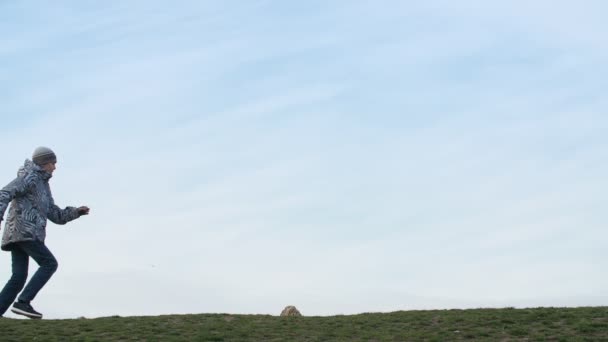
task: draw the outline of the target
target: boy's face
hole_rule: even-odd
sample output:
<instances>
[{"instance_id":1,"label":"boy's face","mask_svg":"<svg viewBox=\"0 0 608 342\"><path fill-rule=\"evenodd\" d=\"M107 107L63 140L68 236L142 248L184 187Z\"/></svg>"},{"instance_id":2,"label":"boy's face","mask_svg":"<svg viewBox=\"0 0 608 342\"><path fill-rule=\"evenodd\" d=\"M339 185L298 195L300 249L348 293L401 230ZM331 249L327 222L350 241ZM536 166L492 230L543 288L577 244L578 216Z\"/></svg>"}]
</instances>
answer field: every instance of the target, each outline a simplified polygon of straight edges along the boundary
<instances>
[{"instance_id":1,"label":"boy's face","mask_svg":"<svg viewBox=\"0 0 608 342\"><path fill-rule=\"evenodd\" d=\"M52 175L54 171L56 168L56 163L48 163L43 165L42 164L42 169L46 171L47 172Z\"/></svg>"}]
</instances>

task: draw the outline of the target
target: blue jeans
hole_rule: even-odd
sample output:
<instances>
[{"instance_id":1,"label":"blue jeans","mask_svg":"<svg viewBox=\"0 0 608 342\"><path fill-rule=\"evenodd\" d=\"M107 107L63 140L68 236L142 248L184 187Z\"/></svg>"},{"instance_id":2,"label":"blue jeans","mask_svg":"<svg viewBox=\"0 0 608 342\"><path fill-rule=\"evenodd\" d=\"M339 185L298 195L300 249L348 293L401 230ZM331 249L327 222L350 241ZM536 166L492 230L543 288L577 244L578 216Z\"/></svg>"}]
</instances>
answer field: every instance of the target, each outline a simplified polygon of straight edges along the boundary
<instances>
[{"instance_id":1,"label":"blue jeans","mask_svg":"<svg viewBox=\"0 0 608 342\"><path fill-rule=\"evenodd\" d=\"M20 292L19 301L28 303L35 298L37 294L48 281L57 269L58 265L57 261L53 255L43 242L37 241L16 242L11 252L12 256L12 276L0 293L0 315L4 314ZM24 289L28 274L29 257L33 258L38 263L39 267Z\"/></svg>"}]
</instances>

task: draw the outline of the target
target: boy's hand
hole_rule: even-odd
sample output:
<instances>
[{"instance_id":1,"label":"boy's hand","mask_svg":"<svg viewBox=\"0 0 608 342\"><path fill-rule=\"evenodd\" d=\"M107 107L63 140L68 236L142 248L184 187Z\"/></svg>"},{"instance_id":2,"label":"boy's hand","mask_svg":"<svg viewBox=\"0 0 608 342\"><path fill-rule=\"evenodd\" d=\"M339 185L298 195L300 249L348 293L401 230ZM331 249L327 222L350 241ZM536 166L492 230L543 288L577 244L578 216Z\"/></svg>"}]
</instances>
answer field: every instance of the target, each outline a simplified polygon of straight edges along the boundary
<instances>
[{"instance_id":1,"label":"boy's hand","mask_svg":"<svg viewBox=\"0 0 608 342\"><path fill-rule=\"evenodd\" d=\"M90 208L89 208L86 206L82 206L77 209L80 216L81 215L88 215L89 213Z\"/></svg>"}]
</instances>

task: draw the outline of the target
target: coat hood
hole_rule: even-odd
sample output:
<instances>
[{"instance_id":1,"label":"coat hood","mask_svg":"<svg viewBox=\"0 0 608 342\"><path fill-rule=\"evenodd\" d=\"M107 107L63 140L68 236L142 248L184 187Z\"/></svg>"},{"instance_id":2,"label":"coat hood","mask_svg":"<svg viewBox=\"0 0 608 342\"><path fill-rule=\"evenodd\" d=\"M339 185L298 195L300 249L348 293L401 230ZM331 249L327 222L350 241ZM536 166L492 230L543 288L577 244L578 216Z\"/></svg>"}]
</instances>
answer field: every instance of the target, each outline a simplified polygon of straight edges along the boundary
<instances>
[{"instance_id":1,"label":"coat hood","mask_svg":"<svg viewBox=\"0 0 608 342\"><path fill-rule=\"evenodd\" d=\"M41 179L45 180L49 180L52 176L51 174L47 172L39 166L32 161L28 159L26 159L23 166L20 167L17 173L18 177L23 177L29 174L37 174Z\"/></svg>"}]
</instances>

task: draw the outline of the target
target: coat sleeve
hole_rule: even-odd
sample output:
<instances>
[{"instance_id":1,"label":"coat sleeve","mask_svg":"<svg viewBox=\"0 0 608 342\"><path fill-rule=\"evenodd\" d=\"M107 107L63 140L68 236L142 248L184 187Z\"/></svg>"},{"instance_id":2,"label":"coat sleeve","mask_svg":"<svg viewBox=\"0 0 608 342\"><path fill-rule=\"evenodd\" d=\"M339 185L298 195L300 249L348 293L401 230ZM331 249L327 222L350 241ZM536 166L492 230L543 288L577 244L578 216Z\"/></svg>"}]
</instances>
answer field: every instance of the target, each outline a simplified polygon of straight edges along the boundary
<instances>
[{"instance_id":1,"label":"coat sleeve","mask_svg":"<svg viewBox=\"0 0 608 342\"><path fill-rule=\"evenodd\" d=\"M52 221L53 223L61 225L65 224L80 217L80 215L77 208L68 206L64 209L59 208L58 206L52 203L48 213L47 214L48 219Z\"/></svg>"},{"instance_id":2,"label":"coat sleeve","mask_svg":"<svg viewBox=\"0 0 608 342\"><path fill-rule=\"evenodd\" d=\"M27 188L26 182L23 177L18 177L10 183L3 188L0 192L0 220L4 219L4 214L8 206L13 199L18 196L26 192Z\"/></svg>"}]
</instances>

